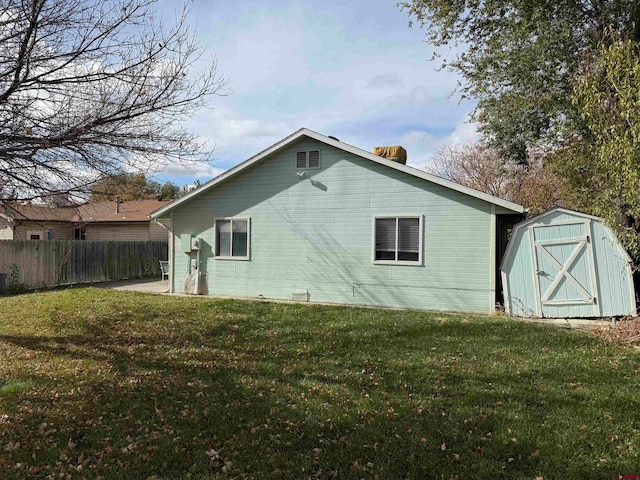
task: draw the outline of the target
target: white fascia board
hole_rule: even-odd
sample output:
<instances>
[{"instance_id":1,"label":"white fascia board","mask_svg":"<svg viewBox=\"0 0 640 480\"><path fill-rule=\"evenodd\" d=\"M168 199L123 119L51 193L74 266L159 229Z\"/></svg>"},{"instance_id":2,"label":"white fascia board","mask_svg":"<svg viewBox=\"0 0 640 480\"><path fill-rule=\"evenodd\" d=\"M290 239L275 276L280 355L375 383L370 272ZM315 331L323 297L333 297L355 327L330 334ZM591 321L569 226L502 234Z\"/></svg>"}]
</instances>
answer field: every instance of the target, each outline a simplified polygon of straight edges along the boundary
<instances>
[{"instance_id":1,"label":"white fascia board","mask_svg":"<svg viewBox=\"0 0 640 480\"><path fill-rule=\"evenodd\" d=\"M536 222L552 213L558 212L570 215L572 215L588 219L601 221L601 218L591 215L577 211L572 210L561 207L554 207L536 216L527 219L517 224L513 229L525 226Z\"/></svg>"},{"instance_id":2,"label":"white fascia board","mask_svg":"<svg viewBox=\"0 0 640 480\"><path fill-rule=\"evenodd\" d=\"M307 129L303 134L347 152L370 160L380 164L439 185L500 206L517 213L522 213L526 210L523 206L510 202L476 190L412 167L398 163L376 155L372 153L336 140L330 138Z\"/></svg>"},{"instance_id":3,"label":"white fascia board","mask_svg":"<svg viewBox=\"0 0 640 480\"><path fill-rule=\"evenodd\" d=\"M293 142L302 136L307 129L302 128L268 148L262 151L245 161L226 171L202 185L196 189L155 211L149 215L153 218L157 218L165 214L194 197L201 194L218 184L251 166L271 154Z\"/></svg>"},{"instance_id":4,"label":"white fascia board","mask_svg":"<svg viewBox=\"0 0 640 480\"><path fill-rule=\"evenodd\" d=\"M526 209L518 204L501 199L428 173L421 170L386 159L369 152L310 130L306 128L302 128L280 141L204 184L199 188L151 213L151 217L158 218L185 202L246 169L270 155L294 142L304 136L314 139L325 144L355 155L436 184L504 208L517 213L523 213Z\"/></svg>"}]
</instances>

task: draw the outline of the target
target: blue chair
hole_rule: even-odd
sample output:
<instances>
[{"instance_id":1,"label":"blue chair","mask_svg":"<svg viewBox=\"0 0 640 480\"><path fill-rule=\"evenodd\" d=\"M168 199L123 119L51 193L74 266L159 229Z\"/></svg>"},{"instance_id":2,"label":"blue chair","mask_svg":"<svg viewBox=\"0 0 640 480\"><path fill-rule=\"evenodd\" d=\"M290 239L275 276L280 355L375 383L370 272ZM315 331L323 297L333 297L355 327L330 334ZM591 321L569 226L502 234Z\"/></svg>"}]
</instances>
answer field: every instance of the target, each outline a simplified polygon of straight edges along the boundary
<instances>
[{"instance_id":1,"label":"blue chair","mask_svg":"<svg viewBox=\"0 0 640 480\"><path fill-rule=\"evenodd\" d=\"M162 275L162 280L166 279L165 278L165 276L168 280L169 276L169 262L167 261L159 261Z\"/></svg>"}]
</instances>

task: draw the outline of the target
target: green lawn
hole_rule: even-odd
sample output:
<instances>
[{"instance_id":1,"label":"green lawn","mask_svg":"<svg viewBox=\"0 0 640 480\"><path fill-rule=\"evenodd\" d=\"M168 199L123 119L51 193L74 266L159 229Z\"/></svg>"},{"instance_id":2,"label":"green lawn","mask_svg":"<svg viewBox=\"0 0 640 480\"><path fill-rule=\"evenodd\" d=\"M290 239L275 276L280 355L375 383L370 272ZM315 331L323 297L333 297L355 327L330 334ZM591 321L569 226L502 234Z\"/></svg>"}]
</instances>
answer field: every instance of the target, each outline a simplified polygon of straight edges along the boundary
<instances>
[{"instance_id":1,"label":"green lawn","mask_svg":"<svg viewBox=\"0 0 640 480\"><path fill-rule=\"evenodd\" d=\"M91 289L77 289L0 298L0 478L233 478L526 479L614 479L616 474L640 474L640 356L633 350L608 343L586 334L491 317L159 296Z\"/></svg>"}]
</instances>

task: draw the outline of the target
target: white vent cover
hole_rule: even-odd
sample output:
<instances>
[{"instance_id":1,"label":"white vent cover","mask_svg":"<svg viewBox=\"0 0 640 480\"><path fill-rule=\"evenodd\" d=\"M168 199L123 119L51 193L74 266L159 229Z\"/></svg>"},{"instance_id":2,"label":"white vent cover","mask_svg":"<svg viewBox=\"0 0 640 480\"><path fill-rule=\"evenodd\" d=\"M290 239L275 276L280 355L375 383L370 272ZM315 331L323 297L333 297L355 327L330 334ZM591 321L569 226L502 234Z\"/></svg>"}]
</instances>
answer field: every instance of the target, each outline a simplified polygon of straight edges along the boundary
<instances>
[{"instance_id":1,"label":"white vent cover","mask_svg":"<svg viewBox=\"0 0 640 480\"><path fill-rule=\"evenodd\" d=\"M309 294L308 290L294 290L292 293L292 298L294 301L307 302L309 301Z\"/></svg>"},{"instance_id":2,"label":"white vent cover","mask_svg":"<svg viewBox=\"0 0 640 480\"><path fill-rule=\"evenodd\" d=\"M306 168L307 166L306 151L296 152L296 168L299 169Z\"/></svg>"},{"instance_id":3,"label":"white vent cover","mask_svg":"<svg viewBox=\"0 0 640 480\"><path fill-rule=\"evenodd\" d=\"M313 151L309 151L308 166L310 168L319 168L320 164L320 151L318 150L311 150Z\"/></svg>"},{"instance_id":4,"label":"white vent cover","mask_svg":"<svg viewBox=\"0 0 640 480\"><path fill-rule=\"evenodd\" d=\"M308 169L306 168L316 169L320 167L320 150L311 150L309 151L300 151L296 152L296 169Z\"/></svg>"}]
</instances>

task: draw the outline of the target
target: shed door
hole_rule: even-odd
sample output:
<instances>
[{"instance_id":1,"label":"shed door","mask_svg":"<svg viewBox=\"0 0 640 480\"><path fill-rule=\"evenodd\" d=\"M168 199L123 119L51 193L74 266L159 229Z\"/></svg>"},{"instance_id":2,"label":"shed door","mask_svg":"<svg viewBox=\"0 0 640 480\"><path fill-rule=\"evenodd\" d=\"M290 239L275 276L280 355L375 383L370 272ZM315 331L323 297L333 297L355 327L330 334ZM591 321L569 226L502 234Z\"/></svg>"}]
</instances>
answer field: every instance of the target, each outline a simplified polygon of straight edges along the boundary
<instances>
[{"instance_id":1,"label":"shed door","mask_svg":"<svg viewBox=\"0 0 640 480\"><path fill-rule=\"evenodd\" d=\"M596 317L600 315L597 292L596 274L590 230L590 221L580 221L575 223L567 222L551 225L532 225L529 229L533 251L535 283L539 314L544 317L566 318L577 317Z\"/></svg>"}]
</instances>

